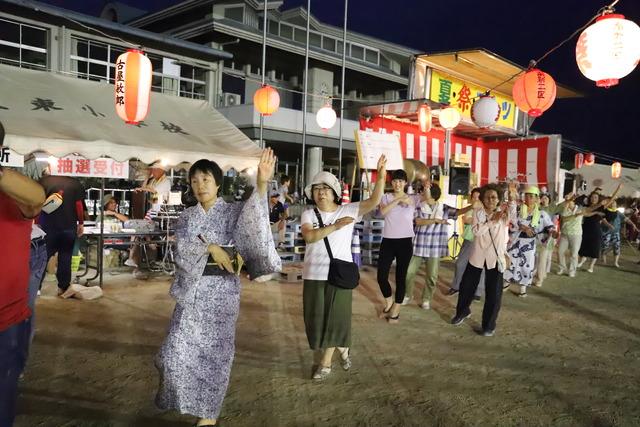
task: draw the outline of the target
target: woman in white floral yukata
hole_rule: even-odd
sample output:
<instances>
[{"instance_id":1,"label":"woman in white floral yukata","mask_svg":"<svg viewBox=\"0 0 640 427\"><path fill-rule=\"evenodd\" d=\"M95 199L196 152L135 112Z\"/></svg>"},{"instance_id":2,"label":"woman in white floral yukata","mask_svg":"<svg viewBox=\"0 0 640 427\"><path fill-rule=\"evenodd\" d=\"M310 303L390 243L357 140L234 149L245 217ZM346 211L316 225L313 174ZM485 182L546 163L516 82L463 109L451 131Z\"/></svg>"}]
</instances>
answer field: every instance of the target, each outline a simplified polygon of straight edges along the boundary
<instances>
[{"instance_id":1,"label":"woman in white floral yukata","mask_svg":"<svg viewBox=\"0 0 640 427\"><path fill-rule=\"evenodd\" d=\"M216 426L228 383L235 350L235 333L240 301L240 283L239 272L242 259L246 263L251 279L281 270L281 262L275 250L270 228L266 194L268 182L274 171L275 158L270 148L262 152L258 168L256 189L246 201L227 203L217 194L222 182L222 172L217 163L204 159L198 161L189 169L189 183L198 204L185 210L179 218L176 230L176 262L179 267L169 293L177 300L167 336L156 359L156 365L160 372L160 387L155 400L160 409L169 409L199 417L196 426ZM222 246L233 244L241 257L230 257Z\"/></svg>"}]
</instances>

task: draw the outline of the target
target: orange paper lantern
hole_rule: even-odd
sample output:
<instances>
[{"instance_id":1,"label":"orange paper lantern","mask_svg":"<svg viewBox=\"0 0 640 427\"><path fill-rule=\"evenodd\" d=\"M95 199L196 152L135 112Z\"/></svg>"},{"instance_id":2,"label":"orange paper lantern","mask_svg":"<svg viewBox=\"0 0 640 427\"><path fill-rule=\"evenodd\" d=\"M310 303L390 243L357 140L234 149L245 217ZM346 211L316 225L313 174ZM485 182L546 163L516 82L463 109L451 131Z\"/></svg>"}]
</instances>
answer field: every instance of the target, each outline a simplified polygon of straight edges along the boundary
<instances>
[{"instance_id":1,"label":"orange paper lantern","mask_svg":"<svg viewBox=\"0 0 640 427\"><path fill-rule=\"evenodd\" d=\"M539 117L545 111L550 108L554 101L556 96L556 84L552 77L548 74L538 69L531 69L519 76L515 82L513 88L513 98L518 108L532 117Z\"/></svg>"},{"instance_id":2,"label":"orange paper lantern","mask_svg":"<svg viewBox=\"0 0 640 427\"><path fill-rule=\"evenodd\" d=\"M617 179L620 178L621 174L621 169L622 167L620 162L613 162L611 168L611 175L613 179Z\"/></svg>"},{"instance_id":3,"label":"orange paper lantern","mask_svg":"<svg viewBox=\"0 0 640 427\"><path fill-rule=\"evenodd\" d=\"M115 66L115 70L116 74L114 87L115 107L118 116L128 124L133 124L135 125L144 120L147 115L149 108L152 74L152 66L150 60L145 56L143 52L135 49L130 49L118 57Z\"/></svg>"},{"instance_id":4,"label":"orange paper lantern","mask_svg":"<svg viewBox=\"0 0 640 427\"><path fill-rule=\"evenodd\" d=\"M591 166L595 164L595 155L592 153L587 153L584 158L584 165L587 166Z\"/></svg>"},{"instance_id":5,"label":"orange paper lantern","mask_svg":"<svg viewBox=\"0 0 640 427\"><path fill-rule=\"evenodd\" d=\"M421 132L430 132L432 125L432 121L431 108L426 104L422 104L418 110L418 119L419 127Z\"/></svg>"},{"instance_id":6,"label":"orange paper lantern","mask_svg":"<svg viewBox=\"0 0 640 427\"><path fill-rule=\"evenodd\" d=\"M580 169L583 165L584 161L584 156L582 153L578 153L575 155L574 162L574 166L576 169Z\"/></svg>"},{"instance_id":7,"label":"orange paper lantern","mask_svg":"<svg viewBox=\"0 0 640 427\"><path fill-rule=\"evenodd\" d=\"M262 115L266 116L270 115L274 113L278 110L280 102L280 98L277 90L272 87L268 85L264 85L259 89L255 92L253 100L255 109Z\"/></svg>"}]
</instances>

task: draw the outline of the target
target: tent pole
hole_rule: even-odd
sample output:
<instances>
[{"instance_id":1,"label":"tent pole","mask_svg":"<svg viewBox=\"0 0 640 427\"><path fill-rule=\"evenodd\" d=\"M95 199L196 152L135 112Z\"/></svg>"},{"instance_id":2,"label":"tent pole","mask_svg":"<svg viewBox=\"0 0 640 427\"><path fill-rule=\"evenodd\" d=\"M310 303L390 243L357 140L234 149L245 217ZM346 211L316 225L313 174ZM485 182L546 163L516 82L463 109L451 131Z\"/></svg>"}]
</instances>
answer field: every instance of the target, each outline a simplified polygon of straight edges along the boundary
<instances>
[{"instance_id":1,"label":"tent pole","mask_svg":"<svg viewBox=\"0 0 640 427\"><path fill-rule=\"evenodd\" d=\"M348 0L345 0L344 13L343 40L342 70L341 79L341 88L340 111L339 140L339 161L338 178L342 179L342 168L343 136L344 105L345 89L345 82L346 60L346 48L347 28L348 6Z\"/></svg>"},{"instance_id":2,"label":"tent pole","mask_svg":"<svg viewBox=\"0 0 640 427\"><path fill-rule=\"evenodd\" d=\"M302 111L302 163L302 171L301 188L304 190L306 174L305 168L306 146L306 118L308 99L308 77L309 55L309 42L310 20L310 6L311 0L307 0L307 11L306 34L305 57L304 80Z\"/></svg>"},{"instance_id":3,"label":"tent pole","mask_svg":"<svg viewBox=\"0 0 640 427\"><path fill-rule=\"evenodd\" d=\"M104 206L102 202L104 198L105 186L105 179L101 177L101 181L100 200L99 198L100 206L101 219L100 226L100 233L98 249L98 253L97 266L99 270L99 285L102 289L103 283L103 262L104 240Z\"/></svg>"},{"instance_id":4,"label":"tent pole","mask_svg":"<svg viewBox=\"0 0 640 427\"><path fill-rule=\"evenodd\" d=\"M264 5L263 28L262 58L261 81L263 88L266 80L266 48L267 26L267 9L268 0L264 0ZM266 144L264 142L263 137L264 119L264 115L260 113L259 132L259 144L262 149L264 149Z\"/></svg>"}]
</instances>

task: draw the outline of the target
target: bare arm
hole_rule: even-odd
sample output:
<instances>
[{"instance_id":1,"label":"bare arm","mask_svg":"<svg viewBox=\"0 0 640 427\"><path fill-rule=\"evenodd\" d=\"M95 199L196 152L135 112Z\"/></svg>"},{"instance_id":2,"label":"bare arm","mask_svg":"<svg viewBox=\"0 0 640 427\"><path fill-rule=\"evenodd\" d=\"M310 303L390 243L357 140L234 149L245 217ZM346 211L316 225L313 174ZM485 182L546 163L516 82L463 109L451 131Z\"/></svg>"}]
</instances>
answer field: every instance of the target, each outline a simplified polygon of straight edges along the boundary
<instances>
[{"instance_id":1,"label":"bare arm","mask_svg":"<svg viewBox=\"0 0 640 427\"><path fill-rule=\"evenodd\" d=\"M39 214L42 206L45 200L45 193L43 187L35 181L19 173L9 169L3 169L0 173L0 190L16 201L17 204L23 215L27 218L32 218Z\"/></svg>"},{"instance_id":2,"label":"bare arm","mask_svg":"<svg viewBox=\"0 0 640 427\"><path fill-rule=\"evenodd\" d=\"M359 216L362 216L371 211L375 209L380 202L384 192L385 181L386 177L386 157L383 155L381 155L378 161L377 176L377 181L373 192L370 198L366 200L360 202L359 207Z\"/></svg>"},{"instance_id":3,"label":"bare arm","mask_svg":"<svg viewBox=\"0 0 640 427\"><path fill-rule=\"evenodd\" d=\"M448 224L447 220L432 218L416 218L415 221L416 225L420 226L436 224Z\"/></svg>"},{"instance_id":4,"label":"bare arm","mask_svg":"<svg viewBox=\"0 0 640 427\"><path fill-rule=\"evenodd\" d=\"M350 217L343 217L339 219L333 224L327 225L320 228L314 229L312 224L307 223L302 225L301 230L302 235L306 243L313 243L323 239L332 233L353 222L354 222L354 218Z\"/></svg>"},{"instance_id":5,"label":"bare arm","mask_svg":"<svg viewBox=\"0 0 640 427\"><path fill-rule=\"evenodd\" d=\"M269 181L273 175L274 171L275 163L275 156L271 148L266 148L262 152L258 166L257 182L256 189L259 195L262 196L266 195L267 191L267 186Z\"/></svg>"},{"instance_id":6,"label":"bare arm","mask_svg":"<svg viewBox=\"0 0 640 427\"><path fill-rule=\"evenodd\" d=\"M395 198L389 203L385 205L381 204L380 207L380 211L383 216L385 216L395 207L399 204L399 203L404 202L407 204L413 205L413 200L406 194L401 197L397 197Z\"/></svg>"}]
</instances>

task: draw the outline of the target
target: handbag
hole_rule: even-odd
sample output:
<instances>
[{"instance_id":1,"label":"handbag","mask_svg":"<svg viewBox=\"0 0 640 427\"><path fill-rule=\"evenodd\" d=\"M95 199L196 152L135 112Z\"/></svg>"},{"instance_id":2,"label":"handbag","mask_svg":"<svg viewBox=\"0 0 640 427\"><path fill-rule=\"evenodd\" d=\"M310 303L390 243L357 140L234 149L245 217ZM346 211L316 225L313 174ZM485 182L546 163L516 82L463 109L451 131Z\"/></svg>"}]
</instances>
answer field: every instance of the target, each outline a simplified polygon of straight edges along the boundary
<instances>
[{"instance_id":1,"label":"handbag","mask_svg":"<svg viewBox=\"0 0 640 427\"><path fill-rule=\"evenodd\" d=\"M207 262L205 268L203 272L203 276L217 276L234 274L228 271L215 262L211 254L208 254ZM229 256L234 272L239 273L241 266L241 258L235 246L220 246ZM238 267L240 264L240 268Z\"/></svg>"},{"instance_id":2,"label":"handbag","mask_svg":"<svg viewBox=\"0 0 640 427\"><path fill-rule=\"evenodd\" d=\"M356 263L334 258L330 246L327 236L324 241L327 252L330 258L328 279L329 284L342 289L353 289L357 287L359 283L359 269ZM319 222L320 227L324 227L324 225L320 213L316 207L314 210Z\"/></svg>"}]
</instances>

